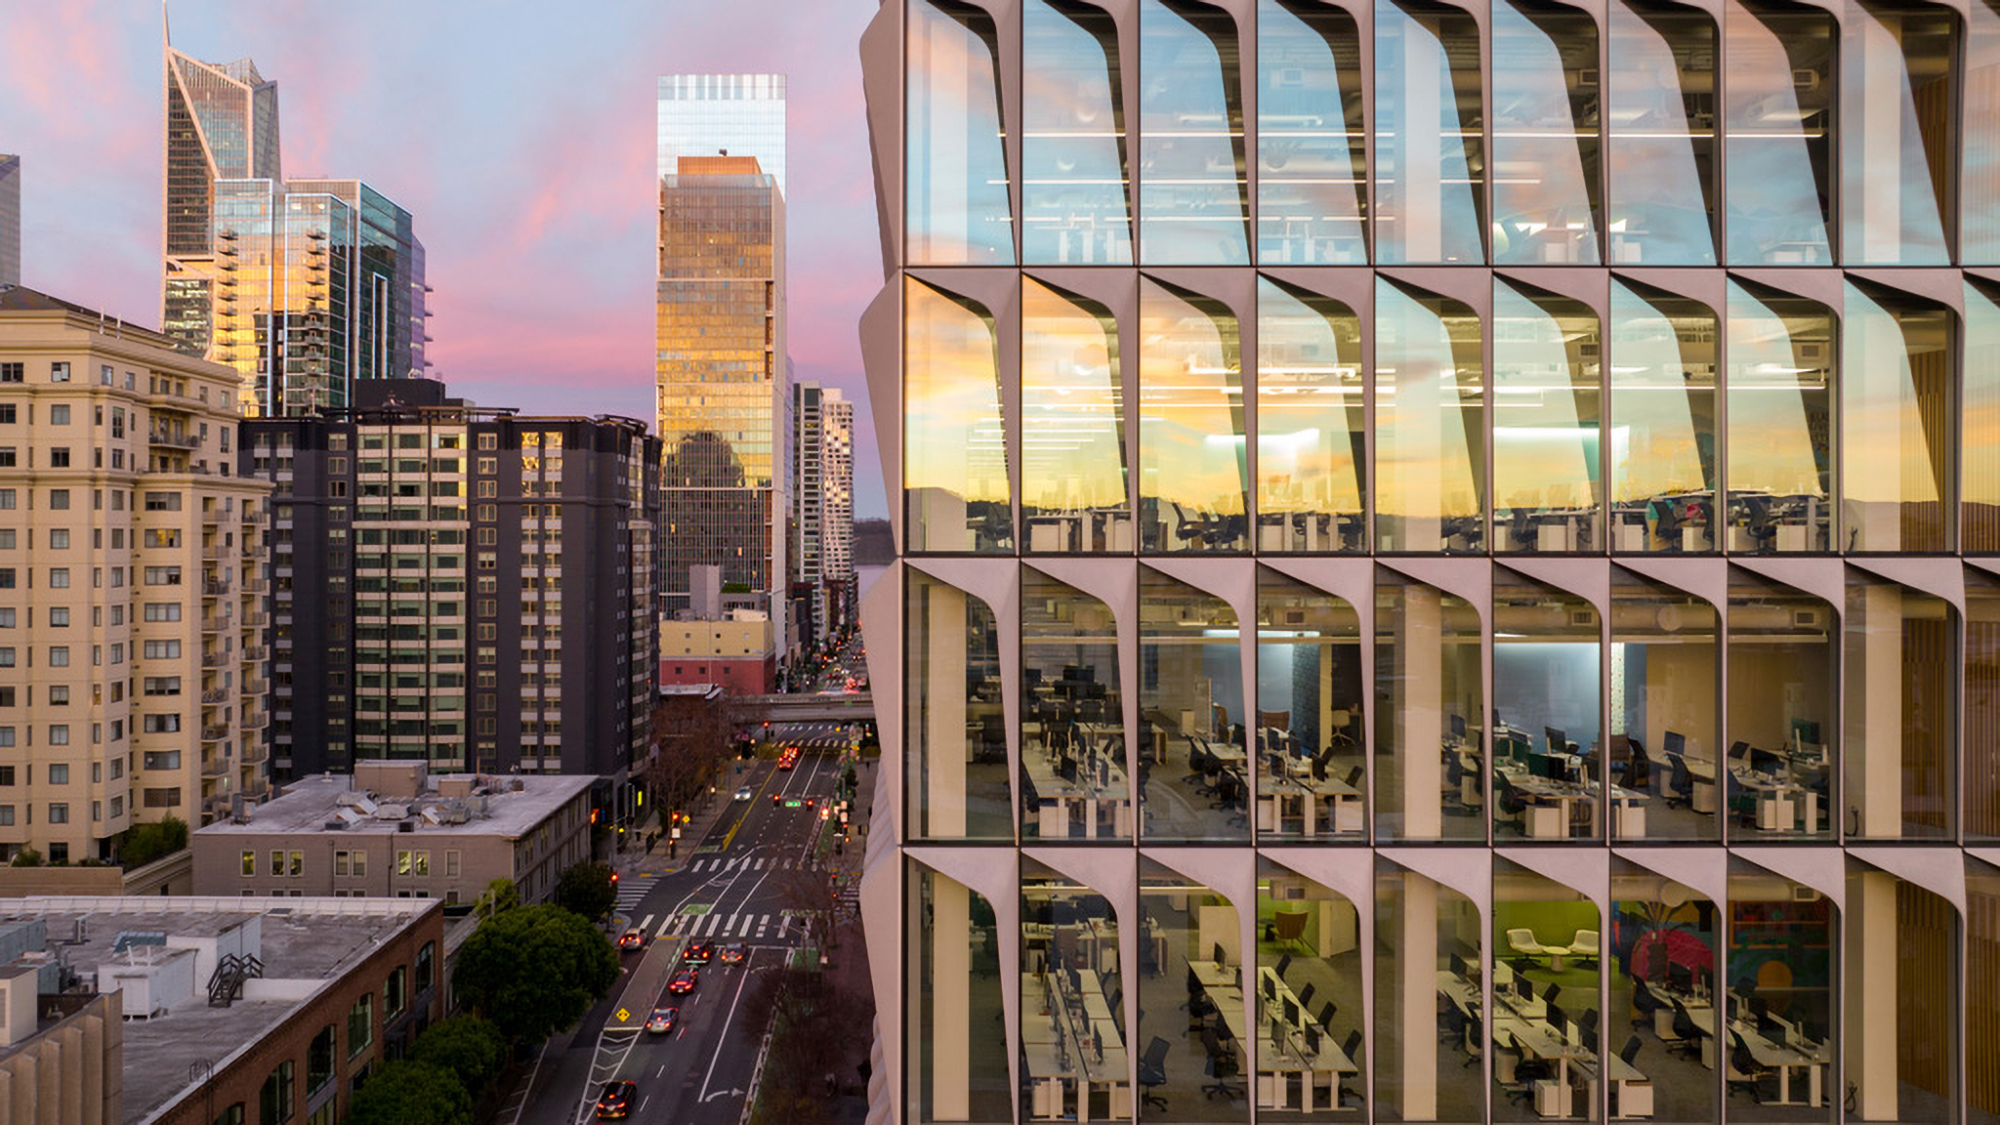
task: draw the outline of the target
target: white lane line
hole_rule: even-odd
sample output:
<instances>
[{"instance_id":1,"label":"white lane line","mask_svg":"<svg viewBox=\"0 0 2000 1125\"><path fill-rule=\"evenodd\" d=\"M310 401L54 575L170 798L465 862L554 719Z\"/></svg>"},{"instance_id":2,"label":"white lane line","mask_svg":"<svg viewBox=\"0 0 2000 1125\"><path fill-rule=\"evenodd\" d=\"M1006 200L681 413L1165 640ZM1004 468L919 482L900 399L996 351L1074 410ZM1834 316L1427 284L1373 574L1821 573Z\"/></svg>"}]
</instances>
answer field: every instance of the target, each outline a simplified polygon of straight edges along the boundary
<instances>
[{"instance_id":1,"label":"white lane line","mask_svg":"<svg viewBox=\"0 0 2000 1125\"><path fill-rule=\"evenodd\" d=\"M739 978L739 984L724 1023L716 1038L716 1043L726 1043L728 1030L740 1001L743 990L751 975L748 969L748 959L745 964L746 971ZM696 1102L705 1102L709 1092L709 1086L715 1067L724 1051L718 1050L712 1053L711 1063Z\"/></svg>"},{"instance_id":2,"label":"white lane line","mask_svg":"<svg viewBox=\"0 0 2000 1125\"><path fill-rule=\"evenodd\" d=\"M643 931L650 927L655 915L649 913L644 918L635 928Z\"/></svg>"}]
</instances>

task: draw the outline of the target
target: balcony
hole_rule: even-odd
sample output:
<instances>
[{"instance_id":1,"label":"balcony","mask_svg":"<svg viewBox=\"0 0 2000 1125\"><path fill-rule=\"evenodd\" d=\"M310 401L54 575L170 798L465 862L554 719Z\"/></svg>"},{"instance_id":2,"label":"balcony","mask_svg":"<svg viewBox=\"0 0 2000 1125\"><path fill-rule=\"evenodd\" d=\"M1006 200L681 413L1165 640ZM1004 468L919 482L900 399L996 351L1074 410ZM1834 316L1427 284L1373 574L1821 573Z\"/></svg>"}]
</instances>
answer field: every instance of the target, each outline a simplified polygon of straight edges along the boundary
<instances>
[{"instance_id":1,"label":"balcony","mask_svg":"<svg viewBox=\"0 0 2000 1125\"><path fill-rule=\"evenodd\" d=\"M220 615L205 615L201 620L201 631L207 633L220 632L230 628L230 622L228 618Z\"/></svg>"},{"instance_id":2,"label":"balcony","mask_svg":"<svg viewBox=\"0 0 2000 1125\"><path fill-rule=\"evenodd\" d=\"M247 662L260 662L268 659L269 651L265 645L245 645L242 650L240 660Z\"/></svg>"},{"instance_id":3,"label":"balcony","mask_svg":"<svg viewBox=\"0 0 2000 1125\"><path fill-rule=\"evenodd\" d=\"M230 728L228 724L210 724L203 727L201 731L201 741L206 742L217 742L225 740L230 736Z\"/></svg>"},{"instance_id":4,"label":"balcony","mask_svg":"<svg viewBox=\"0 0 2000 1125\"><path fill-rule=\"evenodd\" d=\"M254 697L264 696L269 690L269 682L261 678L245 678L242 687L243 694Z\"/></svg>"},{"instance_id":5,"label":"balcony","mask_svg":"<svg viewBox=\"0 0 2000 1125\"><path fill-rule=\"evenodd\" d=\"M257 731L265 729L269 724L269 714L261 712L246 712L241 723L241 728L246 731Z\"/></svg>"},{"instance_id":6,"label":"balcony","mask_svg":"<svg viewBox=\"0 0 2000 1125\"><path fill-rule=\"evenodd\" d=\"M225 689L214 688L202 691L201 702L206 705L220 704L227 701L229 694Z\"/></svg>"},{"instance_id":7,"label":"balcony","mask_svg":"<svg viewBox=\"0 0 2000 1125\"><path fill-rule=\"evenodd\" d=\"M204 779L219 778L227 775L232 768L229 760L220 755L205 755L201 763L201 775Z\"/></svg>"},{"instance_id":8,"label":"balcony","mask_svg":"<svg viewBox=\"0 0 2000 1125\"><path fill-rule=\"evenodd\" d=\"M155 426L149 429L149 440L151 444L190 450L197 449L201 443L198 435L179 430L171 430Z\"/></svg>"},{"instance_id":9,"label":"balcony","mask_svg":"<svg viewBox=\"0 0 2000 1125\"><path fill-rule=\"evenodd\" d=\"M202 667L207 668L222 668L231 661L228 653L220 650L209 650L202 653Z\"/></svg>"},{"instance_id":10,"label":"balcony","mask_svg":"<svg viewBox=\"0 0 2000 1125\"><path fill-rule=\"evenodd\" d=\"M230 585L226 580L210 578L202 583L204 597L215 597L227 594L230 590Z\"/></svg>"},{"instance_id":11,"label":"balcony","mask_svg":"<svg viewBox=\"0 0 2000 1125\"><path fill-rule=\"evenodd\" d=\"M241 583L241 588L244 593L260 594L266 592L268 588L268 582L263 576L251 576L243 579Z\"/></svg>"},{"instance_id":12,"label":"balcony","mask_svg":"<svg viewBox=\"0 0 2000 1125\"><path fill-rule=\"evenodd\" d=\"M239 625L244 628L262 628L268 623L268 615L260 610L248 610L241 615Z\"/></svg>"},{"instance_id":13,"label":"balcony","mask_svg":"<svg viewBox=\"0 0 2000 1125\"><path fill-rule=\"evenodd\" d=\"M233 548L220 544L205 545L202 549L202 558L207 561L222 561L232 558L235 553Z\"/></svg>"}]
</instances>

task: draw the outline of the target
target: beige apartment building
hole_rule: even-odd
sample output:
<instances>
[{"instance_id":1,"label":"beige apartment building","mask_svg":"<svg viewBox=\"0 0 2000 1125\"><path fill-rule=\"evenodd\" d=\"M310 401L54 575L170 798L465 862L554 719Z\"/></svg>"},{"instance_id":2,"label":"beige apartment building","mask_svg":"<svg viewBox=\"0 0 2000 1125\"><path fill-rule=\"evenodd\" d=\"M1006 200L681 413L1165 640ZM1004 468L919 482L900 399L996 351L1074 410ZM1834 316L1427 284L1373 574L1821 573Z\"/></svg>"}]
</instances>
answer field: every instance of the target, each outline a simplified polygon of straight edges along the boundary
<instances>
[{"instance_id":1,"label":"beige apartment building","mask_svg":"<svg viewBox=\"0 0 2000 1125\"><path fill-rule=\"evenodd\" d=\"M120 833L174 814L194 827L265 791L267 652L264 646L266 579L261 542L270 485L235 475L237 373L175 350L172 339L23 287L0 289L0 859L31 846L48 861L114 858Z\"/></svg>"}]
</instances>

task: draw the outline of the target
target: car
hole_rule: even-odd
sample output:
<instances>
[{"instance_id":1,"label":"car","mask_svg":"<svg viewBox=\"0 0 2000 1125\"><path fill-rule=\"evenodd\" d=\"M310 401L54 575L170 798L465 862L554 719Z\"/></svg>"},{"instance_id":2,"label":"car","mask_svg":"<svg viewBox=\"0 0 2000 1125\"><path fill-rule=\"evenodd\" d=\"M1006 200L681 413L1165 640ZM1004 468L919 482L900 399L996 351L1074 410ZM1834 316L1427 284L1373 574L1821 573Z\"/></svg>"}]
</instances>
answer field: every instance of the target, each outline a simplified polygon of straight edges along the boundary
<instances>
[{"instance_id":1,"label":"car","mask_svg":"<svg viewBox=\"0 0 2000 1125\"><path fill-rule=\"evenodd\" d=\"M632 928L623 932L618 939L618 948L622 951L635 951L643 948L645 941L645 933L642 929Z\"/></svg>"},{"instance_id":2,"label":"car","mask_svg":"<svg viewBox=\"0 0 2000 1125\"><path fill-rule=\"evenodd\" d=\"M750 787L746 785L738 788L735 792L734 799L739 802L746 802L752 800L752 791Z\"/></svg>"},{"instance_id":3,"label":"car","mask_svg":"<svg viewBox=\"0 0 2000 1125\"><path fill-rule=\"evenodd\" d=\"M712 943L704 941L691 942L684 950L681 959L684 965L698 966L708 964L714 956L714 948Z\"/></svg>"},{"instance_id":4,"label":"car","mask_svg":"<svg viewBox=\"0 0 2000 1125\"><path fill-rule=\"evenodd\" d=\"M684 968L674 973L667 983L667 993L678 996L687 995L694 991L698 982L698 970L690 968Z\"/></svg>"},{"instance_id":5,"label":"car","mask_svg":"<svg viewBox=\"0 0 2000 1125\"><path fill-rule=\"evenodd\" d=\"M637 1083L630 1080L615 1080L606 1083L595 1107L596 1120L624 1120L631 1115L637 1095Z\"/></svg>"},{"instance_id":6,"label":"car","mask_svg":"<svg viewBox=\"0 0 2000 1125\"><path fill-rule=\"evenodd\" d=\"M726 965L742 963L746 959L747 951L745 945L732 943L723 947L719 954L720 963Z\"/></svg>"},{"instance_id":7,"label":"car","mask_svg":"<svg viewBox=\"0 0 2000 1125\"><path fill-rule=\"evenodd\" d=\"M677 1028L679 1011L678 1007L658 1007L653 1010L645 1025L646 1032L653 1034L670 1034Z\"/></svg>"}]
</instances>

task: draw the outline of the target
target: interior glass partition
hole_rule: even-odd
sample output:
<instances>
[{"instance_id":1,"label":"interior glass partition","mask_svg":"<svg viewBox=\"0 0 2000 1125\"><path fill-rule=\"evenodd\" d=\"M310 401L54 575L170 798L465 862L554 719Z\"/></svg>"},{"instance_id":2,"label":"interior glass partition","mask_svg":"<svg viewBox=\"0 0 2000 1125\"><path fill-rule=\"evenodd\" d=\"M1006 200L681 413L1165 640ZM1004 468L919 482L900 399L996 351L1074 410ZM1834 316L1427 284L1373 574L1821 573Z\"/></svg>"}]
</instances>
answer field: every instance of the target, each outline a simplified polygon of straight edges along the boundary
<instances>
[{"instance_id":1,"label":"interior glass partition","mask_svg":"<svg viewBox=\"0 0 2000 1125\"><path fill-rule=\"evenodd\" d=\"M1729 265L1830 265L1834 262L1831 232L1834 198L1832 158L1838 26L1835 16L1817 7L1774 0L1729 0L1724 21L1725 50L1730 62L1725 100L1726 228Z\"/></svg>"},{"instance_id":2,"label":"interior glass partition","mask_svg":"<svg viewBox=\"0 0 2000 1125\"><path fill-rule=\"evenodd\" d=\"M1029 858L1021 858L1020 1118L1085 1120L1129 1116L1133 1110L1123 994L1128 973L1119 956L1119 919L1114 905L1100 892Z\"/></svg>"},{"instance_id":3,"label":"interior glass partition","mask_svg":"<svg viewBox=\"0 0 2000 1125\"><path fill-rule=\"evenodd\" d=\"M1010 1125L1012 1096L1004 1031L1002 983L995 910L985 896L913 859L905 864L907 1001L910 1033L904 1040L912 1119L925 1125L949 1122Z\"/></svg>"},{"instance_id":4,"label":"interior glass partition","mask_svg":"<svg viewBox=\"0 0 2000 1125\"><path fill-rule=\"evenodd\" d=\"M1251 1022L1243 993L1244 950L1240 914L1227 897L1151 859L1140 858L1139 901L1142 927L1138 943L1140 966L1134 980L1139 993L1142 1093L1140 1121L1249 1122L1251 1101L1248 1087L1253 1051L1268 1050L1284 1033L1266 1021Z\"/></svg>"},{"instance_id":5,"label":"interior glass partition","mask_svg":"<svg viewBox=\"0 0 2000 1125\"><path fill-rule=\"evenodd\" d=\"M1925 1121L1951 1125L1960 1115L1953 1061L1958 1058L1958 1001L1961 996L1959 912L1951 901L1917 884L1851 858L1847 862L1845 922L1842 947L1844 1009L1843 1078L1852 1092L1845 1119L1852 1122ZM1768 1037L1788 1045L1800 1036L1796 1027L1767 1008L1759 1022Z\"/></svg>"},{"instance_id":6,"label":"interior glass partition","mask_svg":"<svg viewBox=\"0 0 2000 1125\"><path fill-rule=\"evenodd\" d=\"M1891 5L1865 0L1848 8L1841 51L1842 258L1848 265L1950 265L1953 179L1947 172L1953 158L1954 90L1959 49L1959 21L1951 9L1941 4Z\"/></svg>"},{"instance_id":7,"label":"interior glass partition","mask_svg":"<svg viewBox=\"0 0 2000 1125\"><path fill-rule=\"evenodd\" d=\"M1497 264L1598 264L1601 197L1600 59L1597 21L1583 9L1544 0L1498 0L1492 5L1493 163L1493 261Z\"/></svg>"},{"instance_id":8,"label":"interior glass partition","mask_svg":"<svg viewBox=\"0 0 2000 1125\"><path fill-rule=\"evenodd\" d=\"M1836 693L1840 622L1837 609L1818 597L1732 569L1728 612L1726 753L1722 758L1702 757L1691 751L1685 758L1694 783L1695 808L1714 800L1727 818L1727 837L1732 841L1786 842L1830 837L1837 809L1834 783L1839 761L1839 716Z\"/></svg>"},{"instance_id":9,"label":"interior glass partition","mask_svg":"<svg viewBox=\"0 0 2000 1125\"><path fill-rule=\"evenodd\" d=\"M1700 804L1688 756L1714 762L1720 742L1718 613L1706 600L1645 579L1621 568L1612 569L1609 766L1612 784L1637 795L1612 810L1613 840L1717 840L1721 834L1711 787Z\"/></svg>"},{"instance_id":10,"label":"interior glass partition","mask_svg":"<svg viewBox=\"0 0 2000 1125\"><path fill-rule=\"evenodd\" d=\"M1013 828L997 621L990 607L981 599L912 568L906 570L906 710L908 823L911 839L981 839L1012 842Z\"/></svg>"},{"instance_id":11,"label":"interior glass partition","mask_svg":"<svg viewBox=\"0 0 2000 1125\"><path fill-rule=\"evenodd\" d=\"M1022 282L1022 515L1026 551L1033 553L1082 552L1126 553L1132 550L1128 487L1125 412L1119 362L1117 326L1109 310L1098 303L1025 277Z\"/></svg>"},{"instance_id":12,"label":"interior glass partition","mask_svg":"<svg viewBox=\"0 0 2000 1125\"><path fill-rule=\"evenodd\" d=\"M1366 224L1367 174L1360 35L1354 16L1327 0L1258 0L1258 259L1265 265L1364 264L1368 261Z\"/></svg>"},{"instance_id":13,"label":"interior glass partition","mask_svg":"<svg viewBox=\"0 0 2000 1125\"><path fill-rule=\"evenodd\" d=\"M1247 179L1244 146L1240 55L1235 20L1225 9L1197 0L1144 0L1140 7L1141 103L1139 210L1140 258L1146 264L1242 265L1249 262L1247 223Z\"/></svg>"},{"instance_id":14,"label":"interior glass partition","mask_svg":"<svg viewBox=\"0 0 2000 1125\"><path fill-rule=\"evenodd\" d=\"M1376 487L1376 549L1385 552L1477 553L1484 550L1486 437L1483 359L1480 316L1464 303L1378 278L1376 288L1375 423Z\"/></svg>"},{"instance_id":15,"label":"interior glass partition","mask_svg":"<svg viewBox=\"0 0 2000 1125\"><path fill-rule=\"evenodd\" d=\"M1260 1040L1256 1066L1259 1084L1275 1096L1260 1102L1262 1112L1283 1111L1286 1120L1335 1123L1365 1111L1365 1017L1358 914L1352 901L1317 882L1269 860L1259 860L1255 960L1256 1019L1259 1027L1273 1029L1268 1047Z\"/></svg>"},{"instance_id":16,"label":"interior glass partition","mask_svg":"<svg viewBox=\"0 0 2000 1125\"><path fill-rule=\"evenodd\" d=\"M1110 13L1083 0L1022 0L1023 56L1036 61L1023 95L1023 262L1031 264L1131 264L1133 259L1129 201L1129 169L1117 27Z\"/></svg>"},{"instance_id":17,"label":"interior glass partition","mask_svg":"<svg viewBox=\"0 0 2000 1125\"><path fill-rule=\"evenodd\" d=\"M1379 263L1483 263L1486 214L1482 53L1480 29L1471 14L1451 5L1420 0L1375 0L1375 126L1376 250Z\"/></svg>"},{"instance_id":18,"label":"interior glass partition","mask_svg":"<svg viewBox=\"0 0 2000 1125\"><path fill-rule=\"evenodd\" d=\"M1967 554L2000 554L2000 284L1967 278L1964 291L1962 398L1959 411L1960 423L1962 551Z\"/></svg>"},{"instance_id":19,"label":"interior glass partition","mask_svg":"<svg viewBox=\"0 0 2000 1125\"><path fill-rule=\"evenodd\" d=\"M1476 904L1457 891L1378 856L1376 862L1374 992L1374 1119L1378 1122L1435 1122L1468 1125L1487 1121L1484 1073L1473 1058L1484 1053L1487 1041L1478 985L1486 929Z\"/></svg>"},{"instance_id":20,"label":"interior glass partition","mask_svg":"<svg viewBox=\"0 0 2000 1125\"><path fill-rule=\"evenodd\" d=\"M1498 856L1494 861L1491 941L1493 950L1490 1018L1486 1020L1492 1063L1492 1121L1527 1121L1551 1118L1599 1121L1595 1078L1603 1075L1604 1023L1599 1006L1603 969L1603 927L1597 906L1586 895Z\"/></svg>"},{"instance_id":21,"label":"interior glass partition","mask_svg":"<svg viewBox=\"0 0 2000 1125\"><path fill-rule=\"evenodd\" d=\"M1226 601L1141 566L1139 599L1141 744L1137 767L1143 817L1142 834L1152 840L1249 840L1253 803L1260 809L1261 761L1252 765L1249 747L1262 742L1262 731L1251 732L1256 718L1247 709L1240 631L1235 611Z\"/></svg>"},{"instance_id":22,"label":"interior glass partition","mask_svg":"<svg viewBox=\"0 0 2000 1125\"><path fill-rule=\"evenodd\" d=\"M1560 553L1602 551L1601 342L1598 317L1584 304L1496 277L1493 313L1493 480L1495 549L1502 552Z\"/></svg>"},{"instance_id":23,"label":"interior glass partition","mask_svg":"<svg viewBox=\"0 0 2000 1125\"><path fill-rule=\"evenodd\" d=\"M1728 312L1727 549L1734 553L1822 553L1831 549L1834 444L1833 403L1835 321L1832 312L1818 302L1730 282Z\"/></svg>"},{"instance_id":24,"label":"interior glass partition","mask_svg":"<svg viewBox=\"0 0 2000 1125\"><path fill-rule=\"evenodd\" d=\"M1844 629L1844 725L1841 757L1847 805L1845 832L1848 838L1949 840L1954 837L1955 812L1953 733L1960 640L1956 612L1947 600L1849 568Z\"/></svg>"},{"instance_id":25,"label":"interior glass partition","mask_svg":"<svg viewBox=\"0 0 2000 1125\"><path fill-rule=\"evenodd\" d=\"M1345 304L1262 276L1258 285L1256 398L1257 420L1257 542L1261 552L1302 551L1311 553L1361 550L1367 543L1363 484L1367 455L1360 319Z\"/></svg>"},{"instance_id":26,"label":"interior glass partition","mask_svg":"<svg viewBox=\"0 0 2000 1125\"><path fill-rule=\"evenodd\" d=\"M1967 265L2000 264L2000 209L1984 206L1967 206L1963 201L2000 199L2000 2L1980 0L1971 4L1964 64L1959 203L1960 263Z\"/></svg>"},{"instance_id":27,"label":"interior glass partition","mask_svg":"<svg viewBox=\"0 0 2000 1125\"><path fill-rule=\"evenodd\" d=\"M1614 278L1611 285L1610 349L1609 466L1613 551L1632 553L1705 553L1715 550L1718 324L1716 314L1702 303Z\"/></svg>"},{"instance_id":28,"label":"interior glass partition","mask_svg":"<svg viewBox=\"0 0 2000 1125\"><path fill-rule=\"evenodd\" d=\"M1704 1060L1723 1070L1730 1121L1766 1122L1831 1121L1837 1117L1841 1100L1833 1085L1832 1063L1839 1048L1834 988L1839 962L1839 917L1831 898L1733 855L1729 861L1725 963L1709 1006L1687 1005L1701 1033Z\"/></svg>"},{"instance_id":29,"label":"interior glass partition","mask_svg":"<svg viewBox=\"0 0 2000 1125\"><path fill-rule=\"evenodd\" d=\"M906 39L906 170L907 260L912 264L957 265L1010 265L1015 261L1009 183L1000 110L999 34L991 14L956 0L909 0Z\"/></svg>"},{"instance_id":30,"label":"interior glass partition","mask_svg":"<svg viewBox=\"0 0 2000 1125\"><path fill-rule=\"evenodd\" d=\"M1143 277L1140 284L1140 505L1143 549L1149 553L1240 551L1248 547L1247 470L1239 330L1235 313L1221 301Z\"/></svg>"},{"instance_id":31,"label":"interior glass partition","mask_svg":"<svg viewBox=\"0 0 2000 1125\"><path fill-rule=\"evenodd\" d=\"M1716 63L1717 33L1713 17L1697 8L1648 0L1619 0L1608 5L1609 69L1606 73L1607 131L1610 191L1608 209L1609 260L1612 264L1705 266L1715 264L1718 73Z\"/></svg>"},{"instance_id":32,"label":"interior glass partition","mask_svg":"<svg viewBox=\"0 0 2000 1125\"><path fill-rule=\"evenodd\" d=\"M1021 581L1022 736L1021 741L1021 836L1025 839L1132 839L1132 788L1127 773L1116 623L1111 609L1102 602L1036 570L1023 567Z\"/></svg>"},{"instance_id":33,"label":"interior glass partition","mask_svg":"<svg viewBox=\"0 0 2000 1125\"><path fill-rule=\"evenodd\" d=\"M1259 779L1259 840L1312 839L1329 835L1358 837L1366 832L1364 690L1359 616L1343 599L1259 568L1257 600L1256 698L1259 754L1266 767Z\"/></svg>"},{"instance_id":34,"label":"interior glass partition","mask_svg":"<svg viewBox=\"0 0 2000 1125\"><path fill-rule=\"evenodd\" d=\"M1604 813L1643 805L1643 796L1620 785L1605 794L1601 707L1602 650L1599 613L1588 601L1496 567L1493 591L1493 700L1490 736L1492 751L1493 822L1495 836L1541 840L1602 839L1606 829Z\"/></svg>"},{"instance_id":35,"label":"interior glass partition","mask_svg":"<svg viewBox=\"0 0 2000 1125\"><path fill-rule=\"evenodd\" d=\"M1605 965L1608 981L1605 1064L1610 1074L1610 1120L1649 1120L1666 1125L1692 1125L1719 1120L1714 1070L1704 1062L1703 1037L1694 1014L1712 1007L1721 923L1716 904L1687 887L1614 855L1611 860L1611 928Z\"/></svg>"},{"instance_id":36,"label":"interior glass partition","mask_svg":"<svg viewBox=\"0 0 2000 1125\"><path fill-rule=\"evenodd\" d=\"M1965 570L1965 604L1962 684L1961 773L1964 790L1962 805L1963 829L1966 840L1985 842L2000 838L2000 578L1968 566Z\"/></svg>"},{"instance_id":37,"label":"interior glass partition","mask_svg":"<svg viewBox=\"0 0 2000 1125\"><path fill-rule=\"evenodd\" d=\"M996 327L992 313L980 303L907 277L904 286L905 363L903 466L908 550L912 553L946 552L1009 553L1014 541L1005 429L1001 411Z\"/></svg>"},{"instance_id":38,"label":"interior glass partition","mask_svg":"<svg viewBox=\"0 0 2000 1125\"><path fill-rule=\"evenodd\" d=\"M1485 701L1480 614L1469 601L1383 568L1377 568L1375 628L1375 826L1378 840L1485 840Z\"/></svg>"},{"instance_id":39,"label":"interior glass partition","mask_svg":"<svg viewBox=\"0 0 2000 1125\"><path fill-rule=\"evenodd\" d=\"M1952 427L1956 408L1953 382L1952 313L1941 305L1887 289L1848 282L1846 288L1842 370L1843 536L1847 551L1944 552L1956 543Z\"/></svg>"},{"instance_id":40,"label":"interior glass partition","mask_svg":"<svg viewBox=\"0 0 2000 1125\"><path fill-rule=\"evenodd\" d=\"M1967 900L1965 919L1966 948L1965 1001L1965 1120L1968 1125L1993 1125L2000 1120L2000 868L1970 857L1966 858Z\"/></svg>"}]
</instances>

